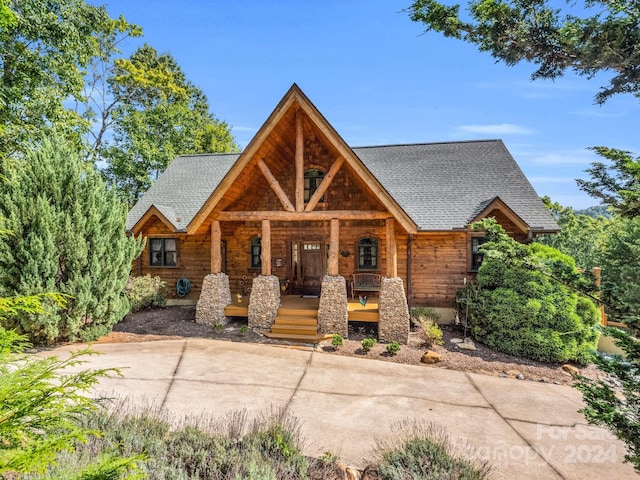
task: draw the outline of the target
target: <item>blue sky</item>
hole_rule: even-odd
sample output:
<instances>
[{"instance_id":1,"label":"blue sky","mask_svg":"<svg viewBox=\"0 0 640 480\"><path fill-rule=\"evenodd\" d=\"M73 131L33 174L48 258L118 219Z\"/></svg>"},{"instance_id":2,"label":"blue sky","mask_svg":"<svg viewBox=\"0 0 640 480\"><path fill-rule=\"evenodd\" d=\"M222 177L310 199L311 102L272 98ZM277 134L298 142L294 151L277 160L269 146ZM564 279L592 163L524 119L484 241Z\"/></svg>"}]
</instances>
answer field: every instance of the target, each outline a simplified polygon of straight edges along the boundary
<instances>
[{"instance_id":1,"label":"blue sky","mask_svg":"<svg viewBox=\"0 0 640 480\"><path fill-rule=\"evenodd\" d=\"M180 1L152 0L112 1L106 5L112 17L122 13L128 21L142 25L145 37L128 41L123 50L128 54L145 41L161 52L171 52L190 80L206 93L214 115L229 123L240 146L245 147L293 82L297 83L350 146L356 146L501 138L540 195L547 195L564 205L582 208L598 203L577 189L575 181L596 157L585 147L603 145L640 153L640 136L636 133L640 111L637 98L622 95L601 106L594 105L593 97L608 78L605 74L590 80L570 74L555 81L529 81L533 66L524 64L514 67L496 64L489 54L479 53L473 46L432 33L427 34L402 11L411 4L411 0L258 0L186 0Z\"/></svg>"}]
</instances>

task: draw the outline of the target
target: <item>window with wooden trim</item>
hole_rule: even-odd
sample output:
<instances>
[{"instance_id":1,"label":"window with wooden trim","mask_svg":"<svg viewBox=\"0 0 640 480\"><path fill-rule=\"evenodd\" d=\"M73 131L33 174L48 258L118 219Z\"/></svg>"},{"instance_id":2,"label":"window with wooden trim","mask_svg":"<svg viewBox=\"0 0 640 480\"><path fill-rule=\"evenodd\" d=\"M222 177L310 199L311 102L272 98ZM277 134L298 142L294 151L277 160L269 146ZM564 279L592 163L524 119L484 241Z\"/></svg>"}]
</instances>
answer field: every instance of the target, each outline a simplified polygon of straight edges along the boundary
<instances>
[{"instance_id":1,"label":"window with wooden trim","mask_svg":"<svg viewBox=\"0 0 640 480\"><path fill-rule=\"evenodd\" d=\"M378 270L378 239L373 237L366 237L359 240L357 246L357 270Z\"/></svg>"},{"instance_id":2,"label":"window with wooden trim","mask_svg":"<svg viewBox=\"0 0 640 480\"><path fill-rule=\"evenodd\" d=\"M480 246L486 242L486 237L481 237L475 236L471 238L471 260L470 271L477 272L482 262L483 258L483 254L480 250Z\"/></svg>"},{"instance_id":3,"label":"window with wooden trim","mask_svg":"<svg viewBox=\"0 0 640 480\"><path fill-rule=\"evenodd\" d=\"M324 178L324 172L318 169L309 169L304 172L304 202L307 203L311 198ZM324 201L324 196L320 201Z\"/></svg>"},{"instance_id":4,"label":"window with wooden trim","mask_svg":"<svg viewBox=\"0 0 640 480\"><path fill-rule=\"evenodd\" d=\"M177 264L177 238L151 238L149 241L149 251L150 257L149 264L153 267L175 267Z\"/></svg>"},{"instance_id":5,"label":"window with wooden trim","mask_svg":"<svg viewBox=\"0 0 640 480\"><path fill-rule=\"evenodd\" d=\"M257 269L261 269L261 252L262 254L261 237L251 237L250 247L251 257L250 264L250 268Z\"/></svg>"}]
</instances>

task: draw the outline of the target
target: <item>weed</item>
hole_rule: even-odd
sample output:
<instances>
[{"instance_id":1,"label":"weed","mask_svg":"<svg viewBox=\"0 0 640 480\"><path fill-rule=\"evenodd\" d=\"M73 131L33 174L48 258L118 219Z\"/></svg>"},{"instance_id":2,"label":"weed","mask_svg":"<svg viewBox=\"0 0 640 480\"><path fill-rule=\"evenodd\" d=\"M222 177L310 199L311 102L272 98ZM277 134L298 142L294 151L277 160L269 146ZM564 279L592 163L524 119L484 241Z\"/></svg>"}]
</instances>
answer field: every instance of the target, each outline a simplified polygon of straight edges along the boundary
<instances>
[{"instance_id":1,"label":"weed","mask_svg":"<svg viewBox=\"0 0 640 480\"><path fill-rule=\"evenodd\" d=\"M239 333L241 336L245 336L248 334L249 330L249 329L248 325L244 325L240 328Z\"/></svg>"},{"instance_id":2,"label":"weed","mask_svg":"<svg viewBox=\"0 0 640 480\"><path fill-rule=\"evenodd\" d=\"M214 332L214 333L219 334L223 330L225 325L221 322L216 322L212 324L212 328Z\"/></svg>"}]
</instances>

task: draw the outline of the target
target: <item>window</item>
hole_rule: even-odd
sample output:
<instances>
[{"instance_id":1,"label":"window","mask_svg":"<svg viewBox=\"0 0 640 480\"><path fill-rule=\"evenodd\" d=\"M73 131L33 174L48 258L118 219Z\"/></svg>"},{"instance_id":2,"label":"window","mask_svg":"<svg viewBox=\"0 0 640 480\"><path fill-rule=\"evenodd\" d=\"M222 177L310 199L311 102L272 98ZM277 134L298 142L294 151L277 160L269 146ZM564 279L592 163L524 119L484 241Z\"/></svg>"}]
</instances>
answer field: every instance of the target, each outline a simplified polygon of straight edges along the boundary
<instances>
[{"instance_id":1,"label":"window","mask_svg":"<svg viewBox=\"0 0 640 480\"><path fill-rule=\"evenodd\" d=\"M174 238L150 238L150 266L161 267L175 267L177 263L177 240Z\"/></svg>"},{"instance_id":2,"label":"window","mask_svg":"<svg viewBox=\"0 0 640 480\"><path fill-rule=\"evenodd\" d=\"M261 238L257 237L252 237L250 246L251 256L251 268L257 269L261 268L261 253L262 249L261 244Z\"/></svg>"},{"instance_id":3,"label":"window","mask_svg":"<svg viewBox=\"0 0 640 480\"><path fill-rule=\"evenodd\" d=\"M375 238L367 237L359 240L357 247L357 266L358 270L376 270L378 267L378 240Z\"/></svg>"},{"instance_id":4,"label":"window","mask_svg":"<svg viewBox=\"0 0 640 480\"><path fill-rule=\"evenodd\" d=\"M479 250L481 245L486 242L486 237L471 237L471 271L477 272L479 267L482 263L483 255Z\"/></svg>"},{"instance_id":5,"label":"window","mask_svg":"<svg viewBox=\"0 0 640 480\"><path fill-rule=\"evenodd\" d=\"M322 181L324 177L324 173L320 170L316 169L310 169L304 172L304 203L308 202ZM319 200L324 202L324 197Z\"/></svg>"}]
</instances>

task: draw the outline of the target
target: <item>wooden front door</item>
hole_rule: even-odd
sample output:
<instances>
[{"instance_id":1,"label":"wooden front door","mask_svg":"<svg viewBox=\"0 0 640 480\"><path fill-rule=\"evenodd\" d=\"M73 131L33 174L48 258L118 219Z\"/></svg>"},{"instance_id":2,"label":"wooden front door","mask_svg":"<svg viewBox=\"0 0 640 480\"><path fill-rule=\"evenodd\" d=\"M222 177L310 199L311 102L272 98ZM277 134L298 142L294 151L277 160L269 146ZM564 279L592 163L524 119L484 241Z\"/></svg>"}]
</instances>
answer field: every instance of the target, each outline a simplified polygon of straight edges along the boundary
<instances>
[{"instance_id":1,"label":"wooden front door","mask_svg":"<svg viewBox=\"0 0 640 480\"><path fill-rule=\"evenodd\" d=\"M292 292L303 295L320 295L322 279L326 272L326 247L324 243L320 242L306 242L302 241L292 243L292 265L295 271L292 276L294 280L292 287Z\"/></svg>"}]
</instances>

